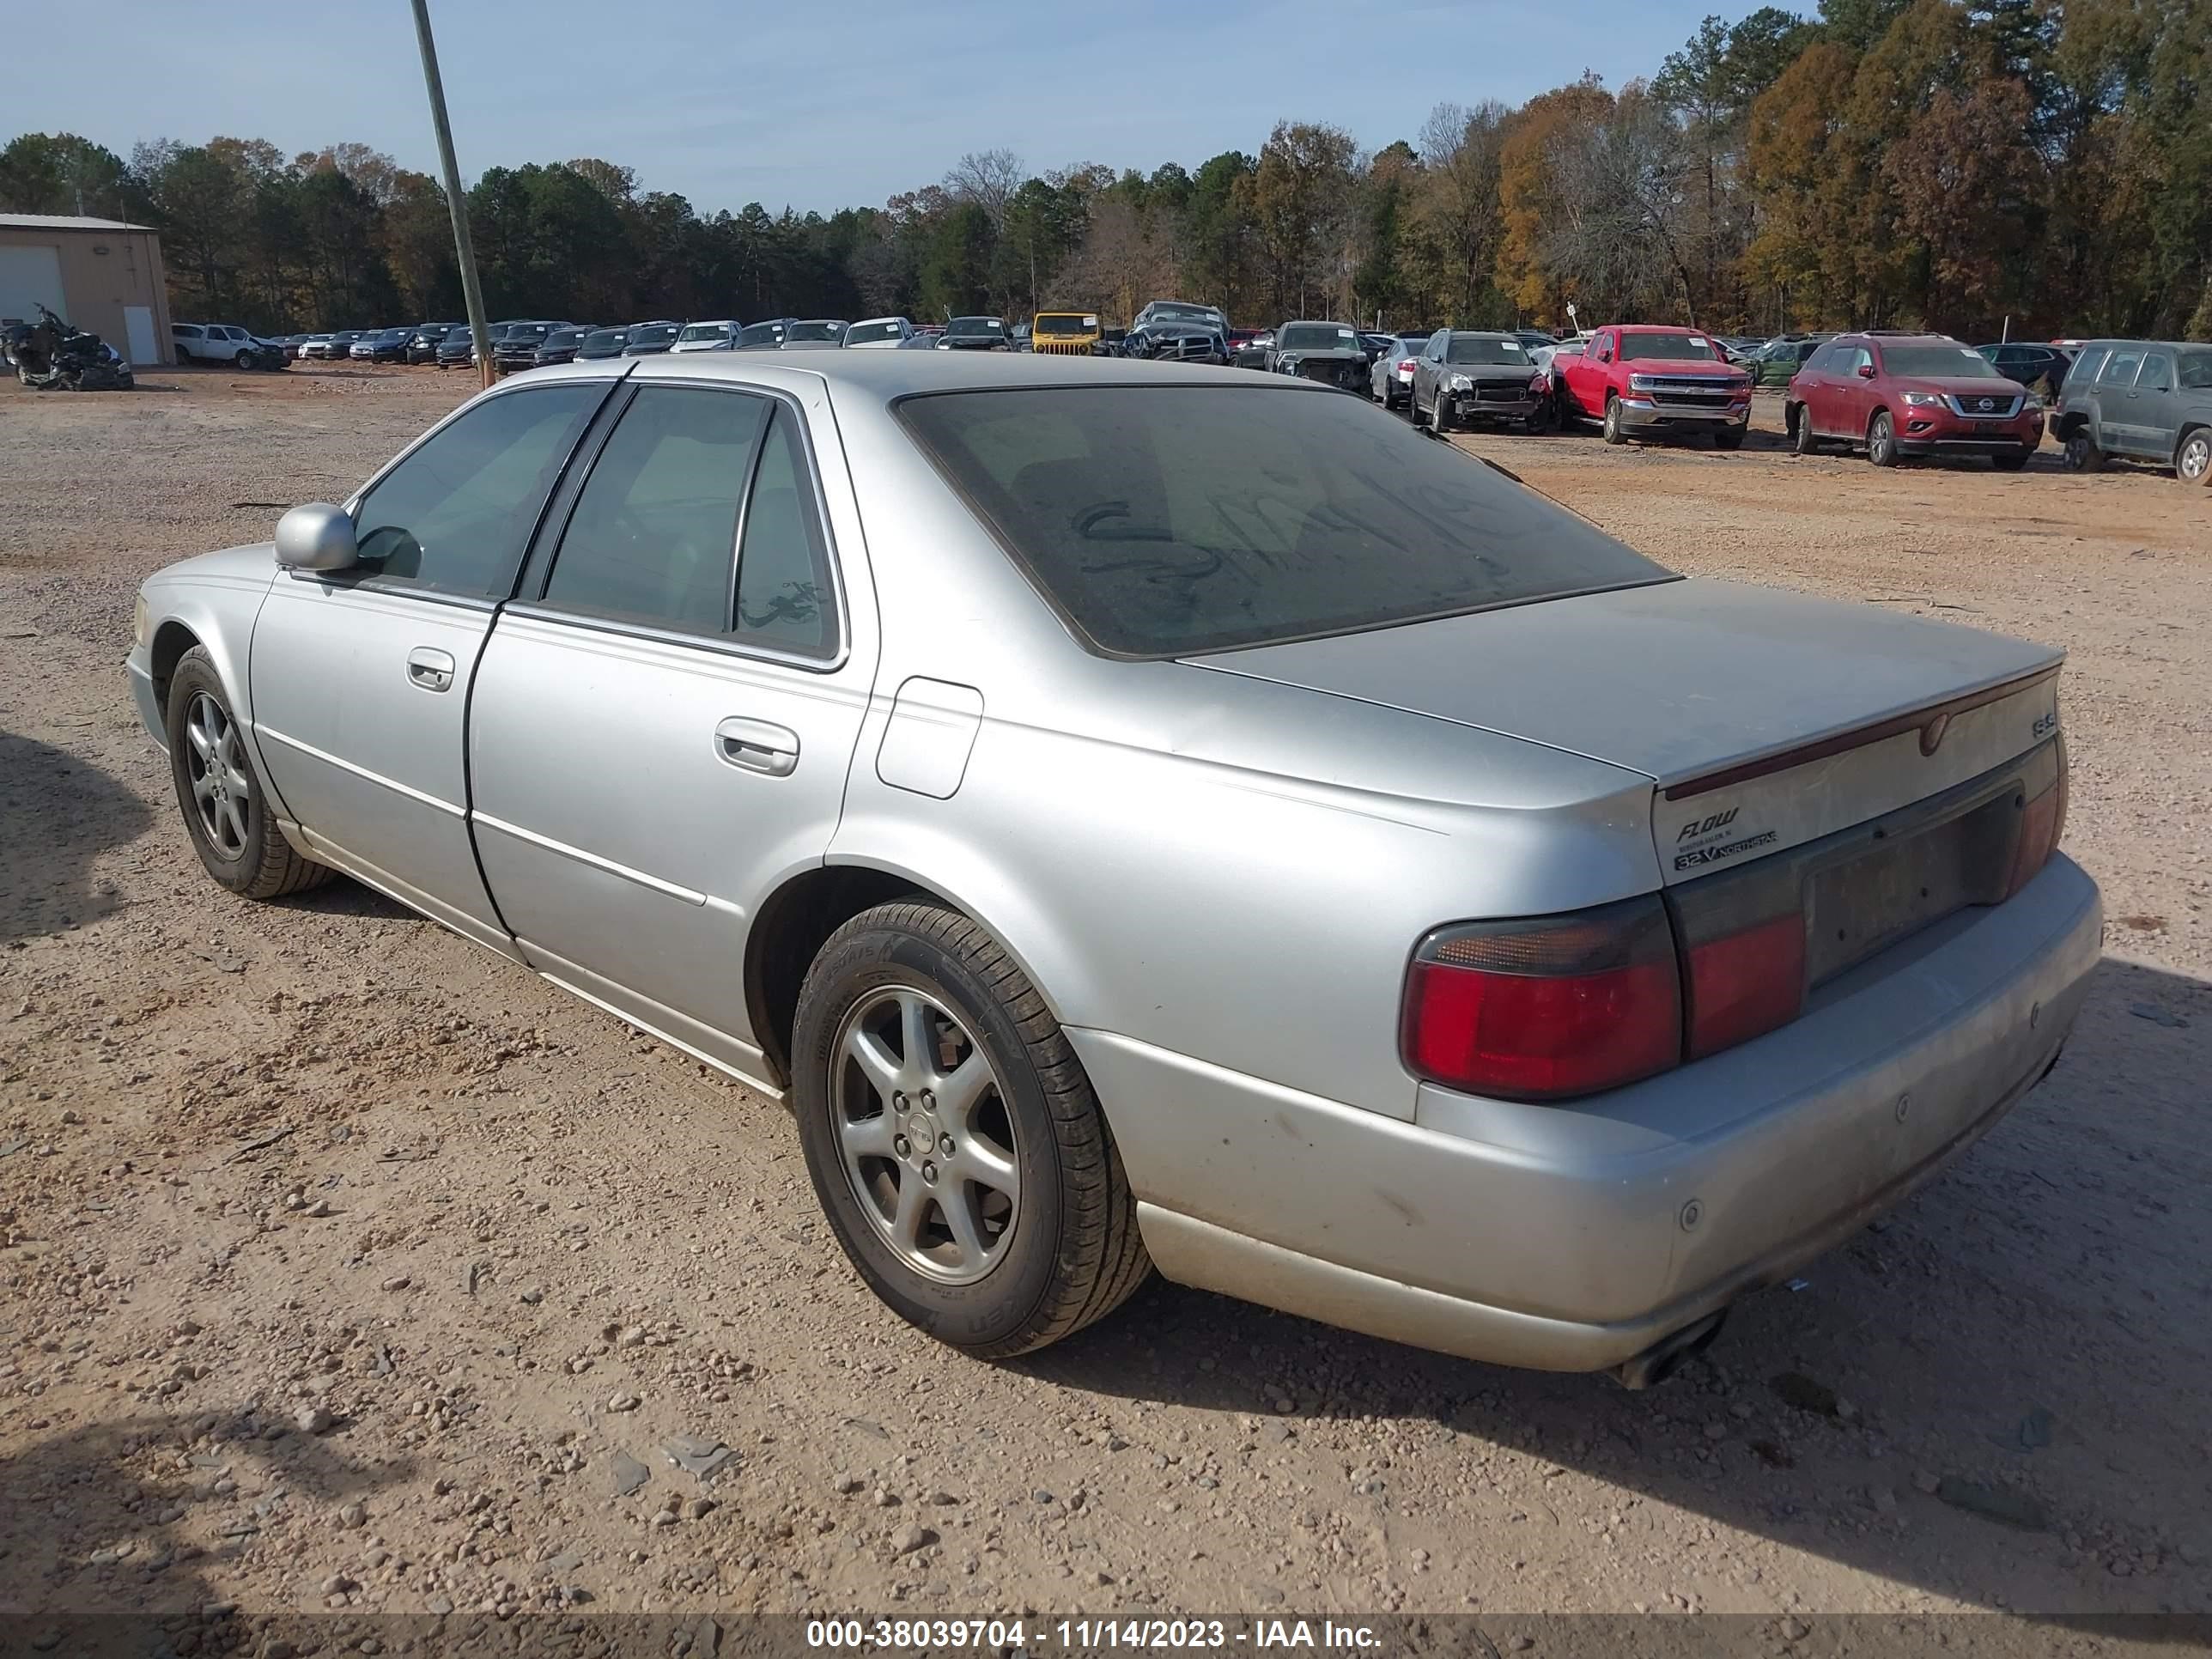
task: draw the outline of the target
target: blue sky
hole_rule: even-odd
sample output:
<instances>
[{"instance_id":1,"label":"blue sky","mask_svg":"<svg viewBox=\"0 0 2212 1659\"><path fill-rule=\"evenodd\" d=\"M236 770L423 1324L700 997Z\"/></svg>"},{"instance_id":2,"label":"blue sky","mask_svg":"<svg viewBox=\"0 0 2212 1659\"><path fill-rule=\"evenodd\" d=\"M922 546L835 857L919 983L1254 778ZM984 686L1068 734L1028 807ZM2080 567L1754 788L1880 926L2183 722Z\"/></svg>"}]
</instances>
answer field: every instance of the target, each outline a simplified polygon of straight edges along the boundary
<instances>
[{"instance_id":1,"label":"blue sky","mask_svg":"<svg viewBox=\"0 0 2212 1659\"><path fill-rule=\"evenodd\" d=\"M1366 0L1121 0L1072 6L1050 0L959 0L923 7L884 0L738 8L699 0L430 1L462 171L593 155L634 167L644 187L678 191L704 212L760 202L829 211L937 180L963 151L1011 148L1035 171L1087 161L1149 168L1172 159L1190 167L1228 148L1255 151L1277 118L1323 119L1346 127L1368 149L1413 135L1437 100L1520 100L1593 70L1610 86L1651 71L1712 11L1733 21L1756 0L1481 0L1389 5ZM96 92L68 73L12 74L0 143L19 131L76 131L124 154L142 137L264 137L288 153L356 139L434 174L436 162L407 0L100 1L96 25L80 15L63 33L103 65Z\"/></svg>"}]
</instances>

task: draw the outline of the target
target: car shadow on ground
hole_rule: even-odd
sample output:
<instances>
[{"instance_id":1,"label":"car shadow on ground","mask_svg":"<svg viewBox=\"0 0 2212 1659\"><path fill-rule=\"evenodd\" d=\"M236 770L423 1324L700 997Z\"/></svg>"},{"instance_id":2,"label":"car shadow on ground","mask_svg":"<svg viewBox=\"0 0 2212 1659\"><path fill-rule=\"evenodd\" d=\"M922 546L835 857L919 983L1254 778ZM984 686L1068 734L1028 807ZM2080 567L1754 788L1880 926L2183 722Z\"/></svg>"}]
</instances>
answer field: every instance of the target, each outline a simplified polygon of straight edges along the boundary
<instances>
[{"instance_id":1,"label":"car shadow on ground","mask_svg":"<svg viewBox=\"0 0 2212 1659\"><path fill-rule=\"evenodd\" d=\"M1433 1421L1456 1441L1489 1443L1656 1502L1969 1606L2022 1609L2156 1640L2142 1615L2206 1608L2198 1565L2212 1555L2212 1506L2203 1477L2206 1361L2212 1348L2212 1281L2205 1272L2208 1078L2212 1076L2212 984L2107 957L2059 1068L1985 1139L1893 1214L1805 1270L1802 1282L1746 1297L1712 1350L1656 1389L1630 1393L1607 1377L1513 1371L1419 1352L1156 1281L1117 1316L1020 1364L1040 1379L1101 1394L1279 1420L1292 1434L1333 1423ZM1342 1457L1318 1454L1301 1475L1350 1513L1395 1511L1388 1474L1347 1483ZM2116 1367L2158 1385L2159 1415L2125 1421L2106 1389Z\"/></svg>"},{"instance_id":2,"label":"car shadow on ground","mask_svg":"<svg viewBox=\"0 0 2212 1659\"><path fill-rule=\"evenodd\" d=\"M307 1532L348 1524L347 1505L362 1504L365 1525L379 1490L414 1477L411 1459L367 1468L343 1456L343 1422L329 1438L295 1431L288 1413L249 1407L184 1416L150 1413L54 1431L0 1462L0 1560L5 1560L9 1634L0 1637L0 1651L185 1653L206 1644L210 1625L228 1620L228 1598L217 1586L222 1563L247 1553L263 1555ZM302 1583L295 1605L313 1606L324 1592Z\"/></svg>"},{"instance_id":3,"label":"car shadow on ground","mask_svg":"<svg viewBox=\"0 0 2212 1659\"><path fill-rule=\"evenodd\" d=\"M83 757L5 730L0 732L0 945L82 926L114 912L120 904L117 884L94 873L100 855L138 837L151 823L149 811L136 793Z\"/></svg>"}]
</instances>

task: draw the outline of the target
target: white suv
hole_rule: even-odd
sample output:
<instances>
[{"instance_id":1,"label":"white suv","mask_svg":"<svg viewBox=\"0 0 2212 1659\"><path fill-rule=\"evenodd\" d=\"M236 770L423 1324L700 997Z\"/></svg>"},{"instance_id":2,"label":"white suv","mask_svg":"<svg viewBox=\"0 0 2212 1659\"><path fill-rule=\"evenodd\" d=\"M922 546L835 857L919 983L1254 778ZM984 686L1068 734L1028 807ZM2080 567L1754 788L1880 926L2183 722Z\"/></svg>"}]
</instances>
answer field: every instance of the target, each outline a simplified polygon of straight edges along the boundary
<instances>
[{"instance_id":1,"label":"white suv","mask_svg":"<svg viewBox=\"0 0 2212 1659\"><path fill-rule=\"evenodd\" d=\"M241 368L252 367L256 337L242 328L231 325L175 324L172 327L173 345L178 362L229 362Z\"/></svg>"}]
</instances>

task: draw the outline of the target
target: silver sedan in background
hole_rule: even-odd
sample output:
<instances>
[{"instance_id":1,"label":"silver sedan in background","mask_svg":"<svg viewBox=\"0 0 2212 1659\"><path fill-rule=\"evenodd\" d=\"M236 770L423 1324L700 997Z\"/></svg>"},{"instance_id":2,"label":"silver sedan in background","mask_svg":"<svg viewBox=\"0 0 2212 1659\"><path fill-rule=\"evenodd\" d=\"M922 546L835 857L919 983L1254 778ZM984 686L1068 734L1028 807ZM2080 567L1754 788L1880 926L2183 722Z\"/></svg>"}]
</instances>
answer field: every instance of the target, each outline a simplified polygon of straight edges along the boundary
<instances>
[{"instance_id":1,"label":"silver sedan in background","mask_svg":"<svg viewBox=\"0 0 2212 1659\"><path fill-rule=\"evenodd\" d=\"M1199 367L988 352L675 355L550 367L471 400L339 504L294 507L269 543L186 559L144 583L127 672L145 726L167 754L184 833L224 896L276 899L343 872L790 1106L817 1200L854 1270L907 1321L978 1356L1023 1353L1109 1314L1148 1273L1479 1359L1656 1381L1711 1340L1730 1304L1841 1240L1961 1152L2056 1062L2100 951L2098 890L2057 847L2067 793L2055 652L1976 629L1670 573L1474 458L1316 384Z\"/></svg>"},{"instance_id":2,"label":"silver sedan in background","mask_svg":"<svg viewBox=\"0 0 2212 1659\"><path fill-rule=\"evenodd\" d=\"M1395 409L1409 401L1416 360L1431 336L1426 332L1394 336L1395 349L1378 354L1370 368L1370 396L1386 409Z\"/></svg>"}]
</instances>

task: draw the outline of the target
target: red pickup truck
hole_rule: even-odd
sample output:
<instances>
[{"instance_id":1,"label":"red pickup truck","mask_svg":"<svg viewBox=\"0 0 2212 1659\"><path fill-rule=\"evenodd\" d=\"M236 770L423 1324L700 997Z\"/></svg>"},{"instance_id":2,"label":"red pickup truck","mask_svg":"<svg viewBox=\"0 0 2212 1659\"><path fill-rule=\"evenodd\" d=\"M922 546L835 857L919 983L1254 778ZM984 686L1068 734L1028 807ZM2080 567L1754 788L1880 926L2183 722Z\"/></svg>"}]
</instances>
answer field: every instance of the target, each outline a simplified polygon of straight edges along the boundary
<instances>
[{"instance_id":1,"label":"red pickup truck","mask_svg":"<svg viewBox=\"0 0 2212 1659\"><path fill-rule=\"evenodd\" d=\"M1618 444L1636 434L1708 431L1719 448L1738 449L1747 428L1751 398L1750 375L1730 364L1710 337L1693 330L1667 326L1615 325L1596 330L1580 355L1559 356L1554 362L1555 399L1564 416L1601 421L1606 442Z\"/></svg>"}]
</instances>

